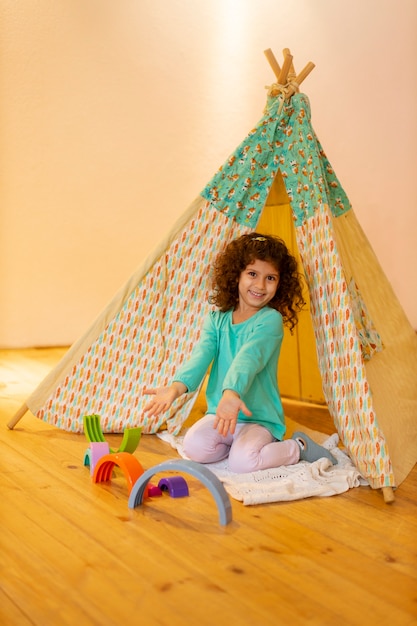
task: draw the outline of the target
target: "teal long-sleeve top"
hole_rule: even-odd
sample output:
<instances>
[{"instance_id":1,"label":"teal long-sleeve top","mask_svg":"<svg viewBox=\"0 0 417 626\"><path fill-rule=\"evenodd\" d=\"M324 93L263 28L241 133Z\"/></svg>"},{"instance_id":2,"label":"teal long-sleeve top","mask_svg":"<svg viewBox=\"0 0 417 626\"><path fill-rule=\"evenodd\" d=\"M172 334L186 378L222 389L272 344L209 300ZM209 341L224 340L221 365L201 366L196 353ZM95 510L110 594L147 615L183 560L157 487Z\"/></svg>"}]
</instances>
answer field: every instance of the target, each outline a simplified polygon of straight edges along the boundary
<instances>
[{"instance_id":1,"label":"teal long-sleeve top","mask_svg":"<svg viewBox=\"0 0 417 626\"><path fill-rule=\"evenodd\" d=\"M190 359L184 363L176 373L174 380L183 383L189 392L196 391L211 364L211 368L206 392L207 412L214 415L224 390L229 389L237 393L252 413L250 418L239 412L238 423L257 423L267 427L276 439L281 440L285 433L285 419L277 379L278 362L283 336L283 321L280 313L269 307L264 307L246 321L233 325L231 310L226 312L211 311L205 320L200 339L193 350Z\"/></svg>"}]
</instances>

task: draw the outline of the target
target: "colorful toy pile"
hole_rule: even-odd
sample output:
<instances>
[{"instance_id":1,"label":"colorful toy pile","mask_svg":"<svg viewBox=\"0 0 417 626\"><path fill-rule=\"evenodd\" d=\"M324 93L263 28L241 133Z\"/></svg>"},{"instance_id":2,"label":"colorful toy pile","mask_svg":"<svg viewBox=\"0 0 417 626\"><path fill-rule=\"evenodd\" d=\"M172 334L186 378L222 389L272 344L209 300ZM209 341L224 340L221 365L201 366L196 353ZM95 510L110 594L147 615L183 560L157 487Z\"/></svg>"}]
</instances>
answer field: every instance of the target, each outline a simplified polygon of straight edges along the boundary
<instances>
[{"instance_id":1,"label":"colorful toy pile","mask_svg":"<svg viewBox=\"0 0 417 626\"><path fill-rule=\"evenodd\" d=\"M212 494L218 507L220 525L226 525L232 521L232 510L229 497L220 480L209 470L203 465L184 459L178 459L163 462L145 471L139 461L134 455L141 438L141 427L129 428L124 431L122 441L118 450L111 449L109 445L104 438L100 423L100 417L96 414L83 417L84 430L89 446L84 455L84 466L89 466L91 475L94 483L110 481L115 467L120 467L127 481L129 494L128 504L129 508L134 508L143 503L144 499L148 497L161 496L163 492L168 492L171 497L177 498L189 495L188 484L182 476L170 476L161 478L157 486L149 483L151 478L162 471L174 471L185 472L198 479L207 487Z\"/></svg>"}]
</instances>

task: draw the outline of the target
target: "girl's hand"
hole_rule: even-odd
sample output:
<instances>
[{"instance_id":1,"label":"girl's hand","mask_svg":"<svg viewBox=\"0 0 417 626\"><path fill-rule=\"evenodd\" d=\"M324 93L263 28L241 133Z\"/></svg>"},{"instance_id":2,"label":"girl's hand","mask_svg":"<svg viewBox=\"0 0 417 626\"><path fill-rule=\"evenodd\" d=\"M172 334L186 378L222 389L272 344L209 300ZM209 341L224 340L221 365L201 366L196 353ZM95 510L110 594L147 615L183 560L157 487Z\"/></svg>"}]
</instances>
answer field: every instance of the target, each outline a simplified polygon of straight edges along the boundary
<instances>
[{"instance_id":1,"label":"girl's hand","mask_svg":"<svg viewBox=\"0 0 417 626\"><path fill-rule=\"evenodd\" d=\"M145 388L143 392L145 394L155 396L144 408L144 411L148 413L150 417L155 415L157 416L161 413L168 410L174 401L181 395L187 391L187 388L181 382L174 382L173 384L167 387L162 387L154 389L150 388Z\"/></svg>"},{"instance_id":2,"label":"girl's hand","mask_svg":"<svg viewBox=\"0 0 417 626\"><path fill-rule=\"evenodd\" d=\"M213 428L217 429L220 435L226 436L229 433L234 435L239 411L242 411L246 416L251 416L252 414L245 404L240 398L237 393L231 390L225 390L217 408L215 422L214 420Z\"/></svg>"}]
</instances>

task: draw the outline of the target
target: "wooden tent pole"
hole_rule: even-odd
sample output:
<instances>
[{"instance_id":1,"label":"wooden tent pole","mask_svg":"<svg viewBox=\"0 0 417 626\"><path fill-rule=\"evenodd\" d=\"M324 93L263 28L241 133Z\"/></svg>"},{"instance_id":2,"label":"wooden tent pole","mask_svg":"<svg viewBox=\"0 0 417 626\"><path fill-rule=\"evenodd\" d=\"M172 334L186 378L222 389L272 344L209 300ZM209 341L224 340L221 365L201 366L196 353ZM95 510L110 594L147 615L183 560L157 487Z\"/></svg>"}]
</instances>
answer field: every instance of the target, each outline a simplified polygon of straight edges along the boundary
<instances>
[{"instance_id":1,"label":"wooden tent pole","mask_svg":"<svg viewBox=\"0 0 417 626\"><path fill-rule=\"evenodd\" d=\"M293 63L293 58L288 47L283 49L284 61L282 69L270 48L263 51L276 77L278 85L285 88L285 99L288 100L293 94L297 92L300 85L315 67L314 62L309 62L298 75L296 75ZM274 95L279 92L277 90Z\"/></svg>"},{"instance_id":2,"label":"wooden tent pole","mask_svg":"<svg viewBox=\"0 0 417 626\"><path fill-rule=\"evenodd\" d=\"M301 84L310 73L314 69L315 65L313 62L309 62L303 69L295 78L295 79L290 82L287 89L286 98L290 98L298 89Z\"/></svg>"},{"instance_id":3,"label":"wooden tent pole","mask_svg":"<svg viewBox=\"0 0 417 626\"><path fill-rule=\"evenodd\" d=\"M313 62L309 62L303 69L296 77L294 82L298 85L300 85L311 72L314 69L315 65Z\"/></svg>"},{"instance_id":4,"label":"wooden tent pole","mask_svg":"<svg viewBox=\"0 0 417 626\"><path fill-rule=\"evenodd\" d=\"M9 429L13 429L14 427L20 420L25 414L28 410L26 403L24 403L10 421L8 422L7 426Z\"/></svg>"},{"instance_id":5,"label":"wooden tent pole","mask_svg":"<svg viewBox=\"0 0 417 626\"><path fill-rule=\"evenodd\" d=\"M281 69L280 66L273 53L271 49L268 49L264 51L264 53L276 77L278 81L281 73Z\"/></svg>"},{"instance_id":6,"label":"wooden tent pole","mask_svg":"<svg viewBox=\"0 0 417 626\"><path fill-rule=\"evenodd\" d=\"M282 85L286 85L289 71L292 64L293 59L292 55L288 53L288 54L285 55L285 59L278 80L278 84Z\"/></svg>"},{"instance_id":7,"label":"wooden tent pole","mask_svg":"<svg viewBox=\"0 0 417 626\"><path fill-rule=\"evenodd\" d=\"M296 73L293 62L291 62L291 63L288 75L288 82L290 82L295 79L296 75ZM283 51L284 58L288 55L290 55L290 49L288 48L284 48Z\"/></svg>"},{"instance_id":8,"label":"wooden tent pole","mask_svg":"<svg viewBox=\"0 0 417 626\"><path fill-rule=\"evenodd\" d=\"M395 499L394 492L392 487L382 487L382 492L384 499L385 503L389 504L393 502L394 502Z\"/></svg>"}]
</instances>

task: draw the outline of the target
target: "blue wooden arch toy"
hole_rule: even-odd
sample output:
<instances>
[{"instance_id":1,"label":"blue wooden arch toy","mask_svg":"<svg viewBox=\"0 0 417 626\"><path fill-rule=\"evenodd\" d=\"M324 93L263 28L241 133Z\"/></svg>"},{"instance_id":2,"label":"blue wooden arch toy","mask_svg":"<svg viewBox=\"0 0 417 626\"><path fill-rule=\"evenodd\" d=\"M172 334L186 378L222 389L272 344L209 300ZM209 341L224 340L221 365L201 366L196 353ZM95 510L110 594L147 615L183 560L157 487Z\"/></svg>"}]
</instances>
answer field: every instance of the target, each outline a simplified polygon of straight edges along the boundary
<instances>
[{"instance_id":1,"label":"blue wooden arch toy","mask_svg":"<svg viewBox=\"0 0 417 626\"><path fill-rule=\"evenodd\" d=\"M201 481L209 490L212 494L216 502L218 508L220 521L220 525L226 525L232 521L232 509L229 497L221 481L208 469L203 465L189 460L181 459L163 462L145 471L136 481L130 493L128 503L128 508L134 508L143 503L145 489L150 479L156 474L162 471L178 471L188 473Z\"/></svg>"}]
</instances>

